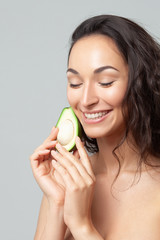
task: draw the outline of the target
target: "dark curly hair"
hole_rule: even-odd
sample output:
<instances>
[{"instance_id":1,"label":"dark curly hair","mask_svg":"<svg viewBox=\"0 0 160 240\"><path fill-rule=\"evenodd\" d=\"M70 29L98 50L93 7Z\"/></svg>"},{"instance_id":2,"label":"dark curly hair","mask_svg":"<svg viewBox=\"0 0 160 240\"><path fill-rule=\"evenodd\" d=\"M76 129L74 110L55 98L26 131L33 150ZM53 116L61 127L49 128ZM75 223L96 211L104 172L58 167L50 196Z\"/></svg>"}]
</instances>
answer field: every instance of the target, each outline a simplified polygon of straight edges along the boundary
<instances>
[{"instance_id":1,"label":"dark curly hair","mask_svg":"<svg viewBox=\"0 0 160 240\"><path fill-rule=\"evenodd\" d=\"M82 38L94 34L101 34L110 37L115 43L128 65L129 69L128 86L122 105L122 109L126 125L126 130L124 140L123 138L117 147L112 151L116 158L115 150L124 142L130 132L132 137L138 148L140 156L139 167L143 161L144 162L149 165L154 166L147 161L147 156L150 155L160 158L160 45L143 28L136 23L126 18L112 15L99 15L86 20L79 25L73 33L71 40L71 45L68 57L69 58L72 48L77 41ZM98 146L96 140L87 137L83 131L83 137L86 147L89 152L98 152ZM125 109L127 109L127 114L125 110Z\"/></svg>"}]
</instances>

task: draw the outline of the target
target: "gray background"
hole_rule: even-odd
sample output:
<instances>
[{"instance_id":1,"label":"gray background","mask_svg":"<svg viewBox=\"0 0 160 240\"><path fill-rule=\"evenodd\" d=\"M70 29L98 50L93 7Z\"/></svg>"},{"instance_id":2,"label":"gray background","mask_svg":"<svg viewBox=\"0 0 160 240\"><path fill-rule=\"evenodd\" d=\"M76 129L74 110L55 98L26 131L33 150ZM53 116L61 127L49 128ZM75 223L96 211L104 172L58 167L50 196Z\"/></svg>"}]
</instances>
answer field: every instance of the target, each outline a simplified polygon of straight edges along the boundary
<instances>
[{"instance_id":1,"label":"gray background","mask_svg":"<svg viewBox=\"0 0 160 240\"><path fill-rule=\"evenodd\" d=\"M41 200L42 194L33 177L30 167L29 157L33 151L48 135L52 127L56 122L62 108L68 105L66 95L66 78L65 74L66 70L67 55L69 47L69 39L74 28L83 20L94 15L107 13L128 17L144 26L152 35L158 39L160 35L160 0L136 0L132 1L126 0L97 0L83 0L79 1L73 0L62 1L40 0L1 0L0 3L0 136L0 214L0 239L7 240L24 240L33 239Z\"/></svg>"}]
</instances>

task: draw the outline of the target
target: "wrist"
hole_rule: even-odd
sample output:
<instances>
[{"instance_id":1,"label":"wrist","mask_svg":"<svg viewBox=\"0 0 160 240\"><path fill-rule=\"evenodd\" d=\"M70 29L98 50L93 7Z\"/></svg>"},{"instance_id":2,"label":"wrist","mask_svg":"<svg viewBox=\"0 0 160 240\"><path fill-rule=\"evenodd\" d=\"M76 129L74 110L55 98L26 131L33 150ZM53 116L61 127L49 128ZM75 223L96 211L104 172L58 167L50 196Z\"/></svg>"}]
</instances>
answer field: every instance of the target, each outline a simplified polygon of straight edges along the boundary
<instances>
[{"instance_id":1,"label":"wrist","mask_svg":"<svg viewBox=\"0 0 160 240\"><path fill-rule=\"evenodd\" d=\"M47 215L48 217L54 219L52 218L57 219L58 222L60 222L64 223L65 226L64 219L64 207L62 205L58 205L54 203L56 202L49 200L48 201L48 206Z\"/></svg>"},{"instance_id":2,"label":"wrist","mask_svg":"<svg viewBox=\"0 0 160 240\"><path fill-rule=\"evenodd\" d=\"M92 223L87 223L89 224L84 224L80 226L75 227L71 229L70 230L75 240L104 240L93 225Z\"/></svg>"},{"instance_id":3,"label":"wrist","mask_svg":"<svg viewBox=\"0 0 160 240\"><path fill-rule=\"evenodd\" d=\"M48 201L48 205L50 209L54 209L57 210L55 209L59 210L63 210L64 208L64 200L63 202L61 201L55 201L55 199L47 197L49 198L47 198Z\"/></svg>"}]
</instances>

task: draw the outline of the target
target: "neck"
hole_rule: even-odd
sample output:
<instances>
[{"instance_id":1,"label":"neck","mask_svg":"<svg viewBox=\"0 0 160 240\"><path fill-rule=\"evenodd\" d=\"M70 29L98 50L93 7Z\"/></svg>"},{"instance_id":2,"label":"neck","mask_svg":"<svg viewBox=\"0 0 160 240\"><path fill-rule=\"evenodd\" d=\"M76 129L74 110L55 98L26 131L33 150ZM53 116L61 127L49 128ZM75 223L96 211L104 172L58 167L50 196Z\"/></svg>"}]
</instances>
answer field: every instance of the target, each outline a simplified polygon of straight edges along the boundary
<instances>
[{"instance_id":1,"label":"neck","mask_svg":"<svg viewBox=\"0 0 160 240\"><path fill-rule=\"evenodd\" d=\"M136 172L138 164L139 156L137 149L134 149L132 144L126 139L122 142L123 136L115 138L116 137L106 137L97 139L97 143L99 148L99 152L97 156L98 157L98 161L97 161L99 166L102 166L101 171L104 172L113 174L117 174L119 168L119 164L114 154L115 153L118 158L121 167L121 171L134 172L132 171ZM122 143L122 144L119 143L123 142ZM119 146L118 148L116 147Z\"/></svg>"}]
</instances>

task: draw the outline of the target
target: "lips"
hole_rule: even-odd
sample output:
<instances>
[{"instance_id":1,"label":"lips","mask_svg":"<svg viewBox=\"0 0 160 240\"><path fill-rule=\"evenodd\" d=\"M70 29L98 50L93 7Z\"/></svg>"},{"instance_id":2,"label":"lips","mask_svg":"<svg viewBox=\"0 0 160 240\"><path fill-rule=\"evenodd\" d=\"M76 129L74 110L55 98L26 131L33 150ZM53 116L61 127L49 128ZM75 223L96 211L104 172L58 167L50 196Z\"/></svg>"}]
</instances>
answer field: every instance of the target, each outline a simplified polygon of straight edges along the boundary
<instances>
[{"instance_id":1,"label":"lips","mask_svg":"<svg viewBox=\"0 0 160 240\"><path fill-rule=\"evenodd\" d=\"M93 119L100 118L108 113L108 111L106 112L107 111L103 112L91 113L84 113L84 114L87 119Z\"/></svg>"},{"instance_id":2,"label":"lips","mask_svg":"<svg viewBox=\"0 0 160 240\"><path fill-rule=\"evenodd\" d=\"M105 118L112 110L107 110L103 111L91 112L83 112L85 122L89 122L87 123L92 122L90 123L95 122L99 122Z\"/></svg>"}]
</instances>

